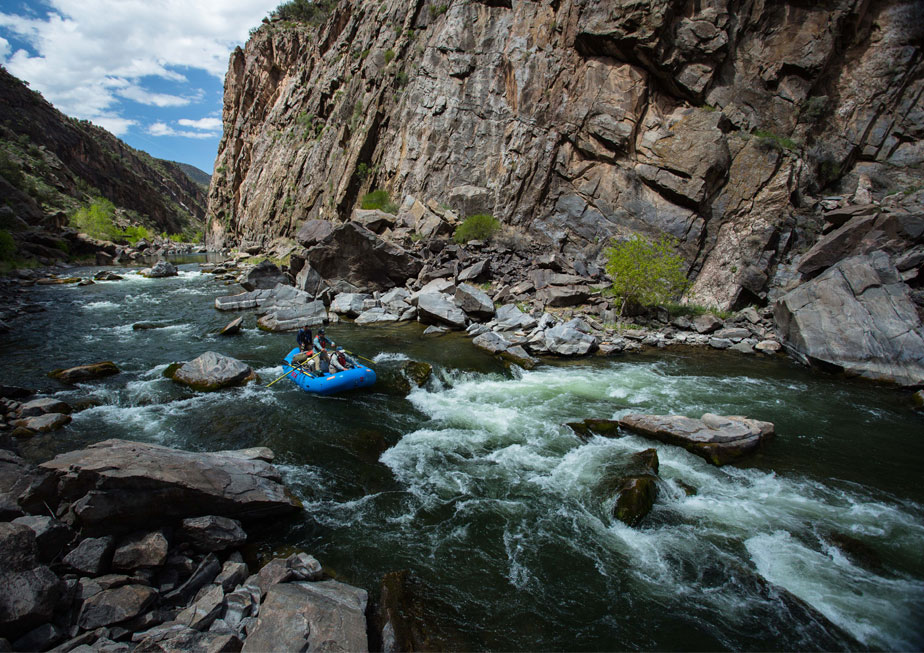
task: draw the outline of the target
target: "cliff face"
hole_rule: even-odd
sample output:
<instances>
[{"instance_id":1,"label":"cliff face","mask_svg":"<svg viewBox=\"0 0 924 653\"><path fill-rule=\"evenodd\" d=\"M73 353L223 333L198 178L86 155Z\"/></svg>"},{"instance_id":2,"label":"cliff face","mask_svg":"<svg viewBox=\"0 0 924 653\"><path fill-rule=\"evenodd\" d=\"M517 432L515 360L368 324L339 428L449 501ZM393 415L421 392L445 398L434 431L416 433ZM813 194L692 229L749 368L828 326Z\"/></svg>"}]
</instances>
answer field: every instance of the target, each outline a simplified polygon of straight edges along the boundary
<instances>
[{"instance_id":1,"label":"cliff face","mask_svg":"<svg viewBox=\"0 0 924 653\"><path fill-rule=\"evenodd\" d=\"M292 237L305 219L347 220L362 193L384 187L398 200L406 195L439 202L461 214L488 213L575 259L597 260L610 237L637 233L676 236L691 267L693 300L725 308L765 301L781 262L814 243L823 224L815 206L825 194L853 195L858 186L873 199L923 185L924 9L912 0L831 0L822 4L749 0L652 0L494 0L343 2L320 29L271 21L257 30L245 48L234 51L225 83L224 132L209 196L208 241L213 245L261 245L278 236Z\"/></svg>"},{"instance_id":2,"label":"cliff face","mask_svg":"<svg viewBox=\"0 0 924 653\"><path fill-rule=\"evenodd\" d=\"M31 223L41 222L46 212L86 203L92 195L102 195L121 208L132 210L147 218L147 226L170 233L196 229L204 220L207 198L206 191L189 177L178 164L153 158L130 147L110 133L87 122L68 118L19 80L0 68L0 144L4 159L0 180L5 204L11 207L16 215Z\"/></svg>"}]
</instances>

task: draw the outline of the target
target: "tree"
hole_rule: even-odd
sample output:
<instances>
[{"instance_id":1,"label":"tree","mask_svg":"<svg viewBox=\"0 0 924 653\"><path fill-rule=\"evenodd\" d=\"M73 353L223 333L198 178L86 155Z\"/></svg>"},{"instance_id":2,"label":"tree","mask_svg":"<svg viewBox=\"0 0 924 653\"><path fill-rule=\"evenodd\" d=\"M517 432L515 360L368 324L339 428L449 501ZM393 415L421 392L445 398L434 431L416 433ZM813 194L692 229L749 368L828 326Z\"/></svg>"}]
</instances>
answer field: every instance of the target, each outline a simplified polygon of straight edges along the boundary
<instances>
[{"instance_id":1,"label":"tree","mask_svg":"<svg viewBox=\"0 0 924 653\"><path fill-rule=\"evenodd\" d=\"M613 240L611 246L606 249L607 258L606 271L612 280L611 292L621 300L619 317L622 318L626 305L631 302L644 306L657 305L683 293L689 284L684 272L684 260L676 251L676 242L671 238L664 236L653 242L636 234L631 239L623 241Z\"/></svg>"}]
</instances>

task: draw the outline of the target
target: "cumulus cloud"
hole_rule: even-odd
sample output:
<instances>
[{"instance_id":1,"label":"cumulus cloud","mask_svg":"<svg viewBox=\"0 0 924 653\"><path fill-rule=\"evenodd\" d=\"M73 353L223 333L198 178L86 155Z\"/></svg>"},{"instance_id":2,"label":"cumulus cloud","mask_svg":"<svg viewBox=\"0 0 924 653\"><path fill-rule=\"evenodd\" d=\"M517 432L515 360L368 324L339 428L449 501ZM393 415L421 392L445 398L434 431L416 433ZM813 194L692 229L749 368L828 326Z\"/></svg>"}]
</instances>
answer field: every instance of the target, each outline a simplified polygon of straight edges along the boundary
<instances>
[{"instance_id":1,"label":"cumulus cloud","mask_svg":"<svg viewBox=\"0 0 924 653\"><path fill-rule=\"evenodd\" d=\"M148 134L154 136L175 136L198 139L208 139L215 138L218 134L213 131L199 131L179 130L172 127L166 123L158 121L150 125L147 129ZM182 124L184 121L180 119L179 123Z\"/></svg>"},{"instance_id":2,"label":"cumulus cloud","mask_svg":"<svg viewBox=\"0 0 924 653\"><path fill-rule=\"evenodd\" d=\"M0 11L0 27L15 35L30 47L10 53L10 42L0 38L0 55L11 73L25 80L65 113L100 123L120 119L123 98L157 107L184 106L196 98L195 94L174 94L155 92L143 80L154 78L178 84L186 83L189 69L199 69L223 79L231 49L246 40L249 29L278 4L278 0L196 0L47 0L48 10L34 9L26 16Z\"/></svg>"},{"instance_id":3,"label":"cumulus cloud","mask_svg":"<svg viewBox=\"0 0 924 653\"><path fill-rule=\"evenodd\" d=\"M181 119L177 121L179 125L196 129L203 130L214 131L221 130L223 124L220 118L208 117L196 120L188 119Z\"/></svg>"}]
</instances>

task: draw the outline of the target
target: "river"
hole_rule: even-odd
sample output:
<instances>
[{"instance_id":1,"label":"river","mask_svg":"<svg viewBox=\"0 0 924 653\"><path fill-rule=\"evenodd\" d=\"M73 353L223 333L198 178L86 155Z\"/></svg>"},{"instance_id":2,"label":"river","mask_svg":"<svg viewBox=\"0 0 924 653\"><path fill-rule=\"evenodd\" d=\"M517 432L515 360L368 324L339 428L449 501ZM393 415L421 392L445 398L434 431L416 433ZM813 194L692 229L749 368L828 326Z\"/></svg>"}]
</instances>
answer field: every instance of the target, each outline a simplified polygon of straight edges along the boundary
<instances>
[{"instance_id":1,"label":"river","mask_svg":"<svg viewBox=\"0 0 924 653\"><path fill-rule=\"evenodd\" d=\"M294 343L294 335L261 332L248 312L241 336L220 339L214 332L237 315L214 310L214 297L241 291L185 262L175 278L146 279L127 269L124 281L32 288L29 299L46 310L19 318L0 348L1 382L30 386L72 402L91 395L103 404L77 413L67 428L23 442L23 453L36 461L107 438L126 438L200 451L266 446L274 451L287 484L305 503L303 514L260 528L256 547L265 552L296 546L314 554L335 577L377 593L383 573L409 568L426 598L425 611L437 623L432 642L450 648L512 650L921 648L924 644L924 418L910 409L909 396L888 388L811 373L781 356L768 359L714 351L668 350L610 358L545 362L532 371L509 370L458 335L424 336L418 324L359 327L343 322L327 329L334 340L373 360L382 376L409 358L433 364L434 378L406 397L383 390L326 399L305 394L286 380L263 387L282 373L281 359ZM680 449L635 437L579 439L562 423L590 417L613 418L629 412L739 414L776 423L777 436L764 450L739 465L717 468ZM651 514L635 529L611 518L612 499L599 492L602 479L625 455L654 446L661 460L659 496ZM162 377L166 365L215 350L252 364L264 384L198 395ZM110 359L123 370L119 375L70 389L46 378L48 370ZM843 534L861 543L871 559L861 564L830 542ZM156 322L161 328L134 331L133 323ZM98 268L68 271L86 277Z\"/></svg>"}]
</instances>

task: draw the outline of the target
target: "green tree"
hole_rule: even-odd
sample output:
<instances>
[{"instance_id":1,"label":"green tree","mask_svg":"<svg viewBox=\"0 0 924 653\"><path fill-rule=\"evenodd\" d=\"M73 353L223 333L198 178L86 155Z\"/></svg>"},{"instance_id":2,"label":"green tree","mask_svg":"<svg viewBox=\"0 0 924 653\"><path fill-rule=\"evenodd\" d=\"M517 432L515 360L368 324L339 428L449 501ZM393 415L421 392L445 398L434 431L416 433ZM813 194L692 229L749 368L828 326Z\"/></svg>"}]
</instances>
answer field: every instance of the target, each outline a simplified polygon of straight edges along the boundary
<instances>
[{"instance_id":1,"label":"green tree","mask_svg":"<svg viewBox=\"0 0 924 653\"><path fill-rule=\"evenodd\" d=\"M684 261L680 255L676 253L676 242L671 238L664 236L653 242L636 234L633 238L623 241L613 241L606 251L607 258L606 271L612 280L610 292L620 299L620 320L628 303L633 303L645 306L660 304L682 294L689 284L684 272Z\"/></svg>"}]
</instances>

